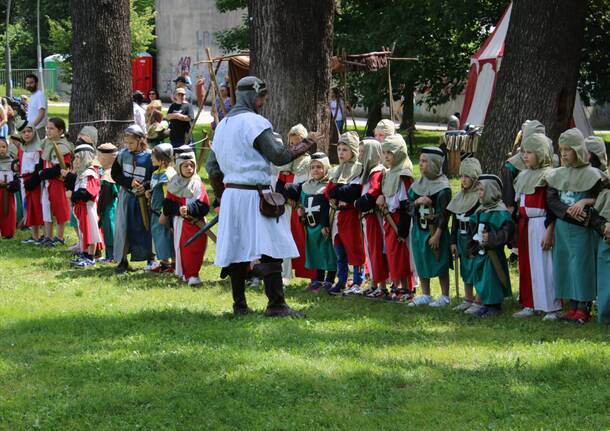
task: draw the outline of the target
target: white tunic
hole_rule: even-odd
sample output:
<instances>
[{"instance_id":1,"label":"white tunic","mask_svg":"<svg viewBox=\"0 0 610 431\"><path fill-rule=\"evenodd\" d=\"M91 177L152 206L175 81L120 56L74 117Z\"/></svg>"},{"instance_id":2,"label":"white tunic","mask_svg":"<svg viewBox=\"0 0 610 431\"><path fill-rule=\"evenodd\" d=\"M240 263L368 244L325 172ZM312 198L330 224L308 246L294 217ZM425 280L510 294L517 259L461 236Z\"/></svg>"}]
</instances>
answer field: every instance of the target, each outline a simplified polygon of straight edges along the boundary
<instances>
[{"instance_id":1,"label":"white tunic","mask_svg":"<svg viewBox=\"0 0 610 431\"><path fill-rule=\"evenodd\" d=\"M226 267L232 263L256 261L264 255L277 259L294 258L299 256L298 250L292 236L289 223L286 217L280 217L278 222L275 218L264 217L259 210L260 199L257 191L227 188L222 196L218 230L215 262L217 266ZM245 113L224 118L216 129L212 147L220 168L224 175L224 182L245 185L269 185L271 180L271 163L254 148L254 141L263 131L272 127L268 120L261 116L253 113Z\"/></svg>"}]
</instances>

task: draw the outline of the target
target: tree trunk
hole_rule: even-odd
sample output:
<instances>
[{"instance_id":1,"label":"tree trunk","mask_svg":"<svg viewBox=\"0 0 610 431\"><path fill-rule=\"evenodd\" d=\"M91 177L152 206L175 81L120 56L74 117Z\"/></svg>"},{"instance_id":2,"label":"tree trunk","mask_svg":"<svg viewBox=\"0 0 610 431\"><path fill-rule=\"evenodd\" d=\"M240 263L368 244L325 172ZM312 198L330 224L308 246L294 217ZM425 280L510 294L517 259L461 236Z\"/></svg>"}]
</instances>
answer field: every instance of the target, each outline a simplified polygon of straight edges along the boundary
<instances>
[{"instance_id":1,"label":"tree trunk","mask_svg":"<svg viewBox=\"0 0 610 431\"><path fill-rule=\"evenodd\" d=\"M407 133L407 143L409 147L409 152L412 154L415 150L415 138L414 134L415 128L415 124L414 113L415 109L414 98L415 86L408 83L402 93L404 99L403 102L403 108L400 127L400 130L405 130Z\"/></svg>"},{"instance_id":2,"label":"tree trunk","mask_svg":"<svg viewBox=\"0 0 610 431\"><path fill-rule=\"evenodd\" d=\"M479 154L484 171L497 172L505 160L507 153L511 150L516 134L525 120L534 119L541 121L546 127L548 135L555 143L560 133L569 128L572 115L583 42L586 2L579 0L534 1L524 0L515 0L505 43L504 57L497 78L495 94L483 133Z\"/></svg>"},{"instance_id":3,"label":"tree trunk","mask_svg":"<svg viewBox=\"0 0 610 431\"><path fill-rule=\"evenodd\" d=\"M332 51L334 8L334 0L317 0L313 2L305 2L297 0L288 0L280 2L248 0L248 10L250 17L250 73L265 81L269 90L267 103L262 113L271 121L275 130L286 139L290 128L301 122L308 130L321 132L324 137L318 146L319 150L328 152L330 132L330 111L328 107L331 72L330 71L330 58Z\"/></svg>"},{"instance_id":4,"label":"tree trunk","mask_svg":"<svg viewBox=\"0 0 610 431\"><path fill-rule=\"evenodd\" d=\"M98 120L125 120L122 122L92 123L99 130L99 143L110 142L120 146L122 133L129 124L126 120L133 120L131 65L130 61L131 37L129 20L130 8L129 0L72 0L73 39L72 44L73 66L73 81L69 117L70 124L90 122ZM70 128L70 138L74 141L84 124L77 124Z\"/></svg>"},{"instance_id":5,"label":"tree trunk","mask_svg":"<svg viewBox=\"0 0 610 431\"><path fill-rule=\"evenodd\" d=\"M382 118L382 102L378 102L368 107L367 121L366 126L366 131L365 135L369 137L374 136L374 130L379 122Z\"/></svg>"}]
</instances>

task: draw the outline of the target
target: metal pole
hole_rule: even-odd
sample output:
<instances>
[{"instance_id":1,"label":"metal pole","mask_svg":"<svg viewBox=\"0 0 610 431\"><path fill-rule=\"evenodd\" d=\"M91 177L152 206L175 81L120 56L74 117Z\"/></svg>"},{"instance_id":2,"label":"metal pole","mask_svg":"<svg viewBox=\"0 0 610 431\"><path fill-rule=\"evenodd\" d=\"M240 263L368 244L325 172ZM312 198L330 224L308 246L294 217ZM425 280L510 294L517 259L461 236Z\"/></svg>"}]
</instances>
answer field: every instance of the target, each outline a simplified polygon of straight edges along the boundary
<instances>
[{"instance_id":1,"label":"metal pole","mask_svg":"<svg viewBox=\"0 0 610 431\"><path fill-rule=\"evenodd\" d=\"M12 78L11 57L9 35L10 13L12 0L7 0L7 5L5 26L6 30L5 36L6 42L5 50L6 66L6 97L12 97Z\"/></svg>"},{"instance_id":2,"label":"metal pole","mask_svg":"<svg viewBox=\"0 0 610 431\"><path fill-rule=\"evenodd\" d=\"M39 85L39 89L44 93L45 89L44 82L43 68L42 59L41 45L40 38L40 0L37 0L37 53L38 69Z\"/></svg>"}]
</instances>

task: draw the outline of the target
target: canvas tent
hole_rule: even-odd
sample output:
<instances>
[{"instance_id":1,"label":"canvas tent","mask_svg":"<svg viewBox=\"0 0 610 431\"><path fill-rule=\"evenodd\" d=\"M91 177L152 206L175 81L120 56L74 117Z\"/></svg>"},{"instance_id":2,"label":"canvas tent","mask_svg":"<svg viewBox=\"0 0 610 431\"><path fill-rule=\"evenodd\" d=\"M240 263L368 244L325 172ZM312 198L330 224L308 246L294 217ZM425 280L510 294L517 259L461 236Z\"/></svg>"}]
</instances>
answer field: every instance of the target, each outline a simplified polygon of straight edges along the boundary
<instances>
[{"instance_id":1,"label":"canvas tent","mask_svg":"<svg viewBox=\"0 0 610 431\"><path fill-rule=\"evenodd\" d=\"M504 53L504 45L511 16L512 2L501 17L493 31L476 53L472 56L461 116L463 124L471 124L482 126L488 113L494 93L497 75ZM593 134L593 130L586 115L580 96L577 91L574 107L573 118L574 125L580 129L584 136L589 136Z\"/></svg>"}]
</instances>

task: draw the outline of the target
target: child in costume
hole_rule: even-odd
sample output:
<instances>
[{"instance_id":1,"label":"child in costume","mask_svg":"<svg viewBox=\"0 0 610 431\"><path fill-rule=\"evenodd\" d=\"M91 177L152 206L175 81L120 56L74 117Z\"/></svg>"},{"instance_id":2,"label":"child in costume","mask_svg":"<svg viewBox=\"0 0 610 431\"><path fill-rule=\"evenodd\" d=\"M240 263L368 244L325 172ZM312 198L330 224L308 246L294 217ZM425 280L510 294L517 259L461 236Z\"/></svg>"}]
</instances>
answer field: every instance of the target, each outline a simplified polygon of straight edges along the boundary
<instances>
[{"instance_id":1,"label":"child in costume","mask_svg":"<svg viewBox=\"0 0 610 431\"><path fill-rule=\"evenodd\" d=\"M306 241L305 234L305 228L300 221L296 211L290 205L286 210L285 215L290 221L292 235L299 252L299 257L292 259L286 259L283 263L283 278L286 280L290 278L293 270L296 277L309 279L313 282L316 278L316 272L306 268L305 263L305 245ZM277 167L278 173L276 188L276 192L283 194L286 187L290 184L294 183L301 184L307 180L310 158L309 154L305 154L287 165ZM297 124L291 128L288 134L288 145L291 147L299 143L307 137L308 133L305 127L301 124Z\"/></svg>"},{"instance_id":2,"label":"child in costume","mask_svg":"<svg viewBox=\"0 0 610 431\"><path fill-rule=\"evenodd\" d=\"M596 252L597 240L595 232L588 228L589 219L588 208L594 205L596 199L607 179L600 170L592 167L589 162L589 155L586 149L584 137L578 129L572 128L561 134L559 140L562 162L562 167L554 169L547 175L547 202L548 208L556 218L553 252L553 270L556 296L568 305L569 311L562 317L566 320L581 323L587 322L590 318L590 306L596 295Z\"/></svg>"},{"instance_id":3,"label":"child in costume","mask_svg":"<svg viewBox=\"0 0 610 431\"><path fill-rule=\"evenodd\" d=\"M80 140L74 151L73 172L62 170L62 176L67 189L72 190L71 200L74 206L73 211L77 221L81 254L80 258L72 263L78 267L86 267L95 265L95 255L97 250L103 248L103 241L99 226L97 203L100 191L99 163L96 158L96 150L89 144Z\"/></svg>"},{"instance_id":4,"label":"child in costume","mask_svg":"<svg viewBox=\"0 0 610 431\"><path fill-rule=\"evenodd\" d=\"M16 161L10 156L8 143L4 138L0 138L0 235L2 238L9 239L15 235L17 222L17 208L15 195L20 189L21 185L19 177L14 170L16 167Z\"/></svg>"},{"instance_id":5,"label":"child in costume","mask_svg":"<svg viewBox=\"0 0 610 431\"><path fill-rule=\"evenodd\" d=\"M159 265L152 269L152 272L164 273L167 272L173 272L172 263L174 256L174 248L173 235L171 231L171 225L164 219L163 212L163 203L167 193L168 184L177 173L171 165L173 158L173 147L168 143L161 143L152 148L152 162L156 169L152 175L150 190L146 192L147 197L150 202L151 212L151 227L152 237L157 259L159 259Z\"/></svg>"},{"instance_id":6,"label":"child in costume","mask_svg":"<svg viewBox=\"0 0 610 431\"><path fill-rule=\"evenodd\" d=\"M393 121L388 119L381 119L374 130L374 137L379 143L383 144L386 138L395 134L396 134L396 127Z\"/></svg>"},{"instance_id":7,"label":"child in costume","mask_svg":"<svg viewBox=\"0 0 610 431\"><path fill-rule=\"evenodd\" d=\"M21 140L19 155L20 174L22 179L25 192L25 204L26 210L24 226L31 228L31 237L21 243L30 244L38 243L41 239L41 229L44 225L43 214L41 200L41 182L39 174L42 150L42 146L34 127L28 124L19 132L18 138Z\"/></svg>"},{"instance_id":8,"label":"child in costume","mask_svg":"<svg viewBox=\"0 0 610 431\"><path fill-rule=\"evenodd\" d=\"M515 189L518 206L518 225L519 233L518 237L519 263L519 301L524 308L512 316L517 317L528 317L533 315L535 310L546 313L543 320L556 320L561 306L560 302L556 300L554 286L552 249L554 230L554 221L548 212L546 198L547 194L546 177L551 171L552 157L550 151L550 139L541 133L535 133L524 139L521 146L523 158L526 167L518 176L515 183Z\"/></svg>"},{"instance_id":9,"label":"child in costume","mask_svg":"<svg viewBox=\"0 0 610 431\"><path fill-rule=\"evenodd\" d=\"M105 143L98 146L97 150L98 152L97 157L101 167L101 179L100 194L97 207L105 244L106 256L105 261L109 263L114 262L114 239L116 210L118 201L119 187L112 178L111 173L112 166L117 157L118 151L117 147L111 143Z\"/></svg>"},{"instance_id":10,"label":"child in costume","mask_svg":"<svg viewBox=\"0 0 610 431\"><path fill-rule=\"evenodd\" d=\"M470 216L469 225L469 234L471 238L468 246L470 255L474 261L474 285L482 305L472 315L479 317L495 316L501 313L501 306L504 298L511 296L511 291L508 264L504 249L514 235L514 223L507 208L502 201L502 182L498 176L484 174L479 176L478 191L480 205L474 214Z\"/></svg>"},{"instance_id":11,"label":"child in costume","mask_svg":"<svg viewBox=\"0 0 610 431\"><path fill-rule=\"evenodd\" d=\"M126 148L119 152L111 170L112 179L120 186L116 215L114 242L114 260L119 263L115 271L120 274L129 270L127 255L131 254L131 261L152 261L153 255L148 204L145 195L145 191L150 188L150 180L154 169L151 160L151 151L147 149L144 131L137 125L131 125L125 130L123 140Z\"/></svg>"},{"instance_id":12,"label":"child in costume","mask_svg":"<svg viewBox=\"0 0 610 431\"><path fill-rule=\"evenodd\" d=\"M420 165L421 177L409 189L408 196L413 205L412 209L413 225L411 232L411 246L414 251L413 256L422 287L422 295L417 296L410 302L409 306L428 305L434 307L441 307L450 305L449 292L449 276L448 271L451 266L450 245L450 236L448 227L449 215L447 207L451 199L451 191L447 177L443 174L442 169L444 158L442 150L436 147L423 147L420 157ZM442 294L435 302L430 294L430 279L434 277L439 277Z\"/></svg>"},{"instance_id":13,"label":"child in costume","mask_svg":"<svg viewBox=\"0 0 610 431\"><path fill-rule=\"evenodd\" d=\"M169 182L167 194L163 204L163 216L170 218L173 227L176 267L175 272L183 281L187 281L189 286L196 286L201 284L198 274L201 268L207 244L207 236L203 235L186 247L184 243L200 229L198 222L205 221L204 217L209 212L210 206L209 199L203 182L196 171L196 158L194 152L186 152L176 157L176 173Z\"/></svg>"},{"instance_id":14,"label":"child in costume","mask_svg":"<svg viewBox=\"0 0 610 431\"><path fill-rule=\"evenodd\" d=\"M388 264L386 256L386 248L384 243L383 224L382 215L376 211L376 201L382 192L382 184L384 167L381 162L382 152L382 145L376 139L366 139L360 143L360 160L363 166L363 171L360 180L362 184L362 195L354 204L356 208L361 214L363 229L364 248L366 255L366 261L371 285L363 294L373 297L380 297L386 294L386 281L389 276Z\"/></svg>"},{"instance_id":15,"label":"child in costume","mask_svg":"<svg viewBox=\"0 0 610 431\"><path fill-rule=\"evenodd\" d=\"M599 169L602 173L607 174L608 172L608 159L606 150L606 146L604 141L601 137L595 136L590 136L585 139L585 143L587 150L589 153L589 161L592 167Z\"/></svg>"},{"instance_id":16,"label":"child in costume","mask_svg":"<svg viewBox=\"0 0 610 431\"><path fill-rule=\"evenodd\" d=\"M411 259L408 244L411 220L410 211L411 203L408 198L408 192L413 182L412 162L409 157L406 144L401 135L396 134L386 137L383 146L384 165L386 169L383 175L382 190L382 195L377 198L377 204L384 216L384 235L390 277L395 287L390 299L407 302L412 299L414 288L412 281Z\"/></svg>"},{"instance_id":17,"label":"child in costume","mask_svg":"<svg viewBox=\"0 0 610 431\"><path fill-rule=\"evenodd\" d=\"M596 215L592 219L591 225L600 235L599 243L597 253L597 298L596 302L598 323L607 325L610 324L610 189L606 189L600 193L594 206Z\"/></svg>"},{"instance_id":18,"label":"child in costume","mask_svg":"<svg viewBox=\"0 0 610 431\"><path fill-rule=\"evenodd\" d=\"M337 257L338 281L328 292L332 295L339 295L343 293L360 293L360 286L362 282L361 266L365 264L365 258L359 214L353 203L361 196L362 187L359 181L363 171L362 164L358 161L360 140L357 132L351 131L340 135L337 147L339 164L332 173L329 183L324 193L331 206L330 215L333 240ZM347 282L349 268L348 265L353 265L353 284L344 292Z\"/></svg>"},{"instance_id":19,"label":"child in costume","mask_svg":"<svg viewBox=\"0 0 610 431\"><path fill-rule=\"evenodd\" d=\"M330 205L324 194L325 189L328 183L328 174L330 167L330 163L326 154L320 152L312 154L310 161L309 179L302 184L294 183L287 186L286 193L288 200L298 201L298 215L304 223L306 231L305 266L308 270L316 270L316 279L307 286L310 291L317 292L321 289L329 290L332 286L336 275L337 267L337 261L330 232L329 215Z\"/></svg>"},{"instance_id":20,"label":"child in costume","mask_svg":"<svg viewBox=\"0 0 610 431\"><path fill-rule=\"evenodd\" d=\"M68 170L71 165L74 148L74 145L65 138L64 133L66 128L64 120L57 117L49 118L46 128L47 136L42 143L42 168L38 175L42 181L41 188L41 199L43 214L45 238L40 244L47 246L64 245L64 233L65 223L69 221L71 212L70 203L67 197L61 173L62 162ZM57 226L57 235L53 237L53 217Z\"/></svg>"},{"instance_id":21,"label":"child in costume","mask_svg":"<svg viewBox=\"0 0 610 431\"><path fill-rule=\"evenodd\" d=\"M474 295L473 288L475 280L474 262L467 253L470 237L468 233L468 229L470 216L474 214L479 205L479 198L477 184L479 177L482 173L480 162L476 158L470 157L462 160L459 169L461 190L453 198L447 207L447 210L452 213L451 246L452 255L459 258L459 264L460 276L464 284L464 301L453 309L465 312L471 308L475 311L479 307L474 302Z\"/></svg>"}]
</instances>

